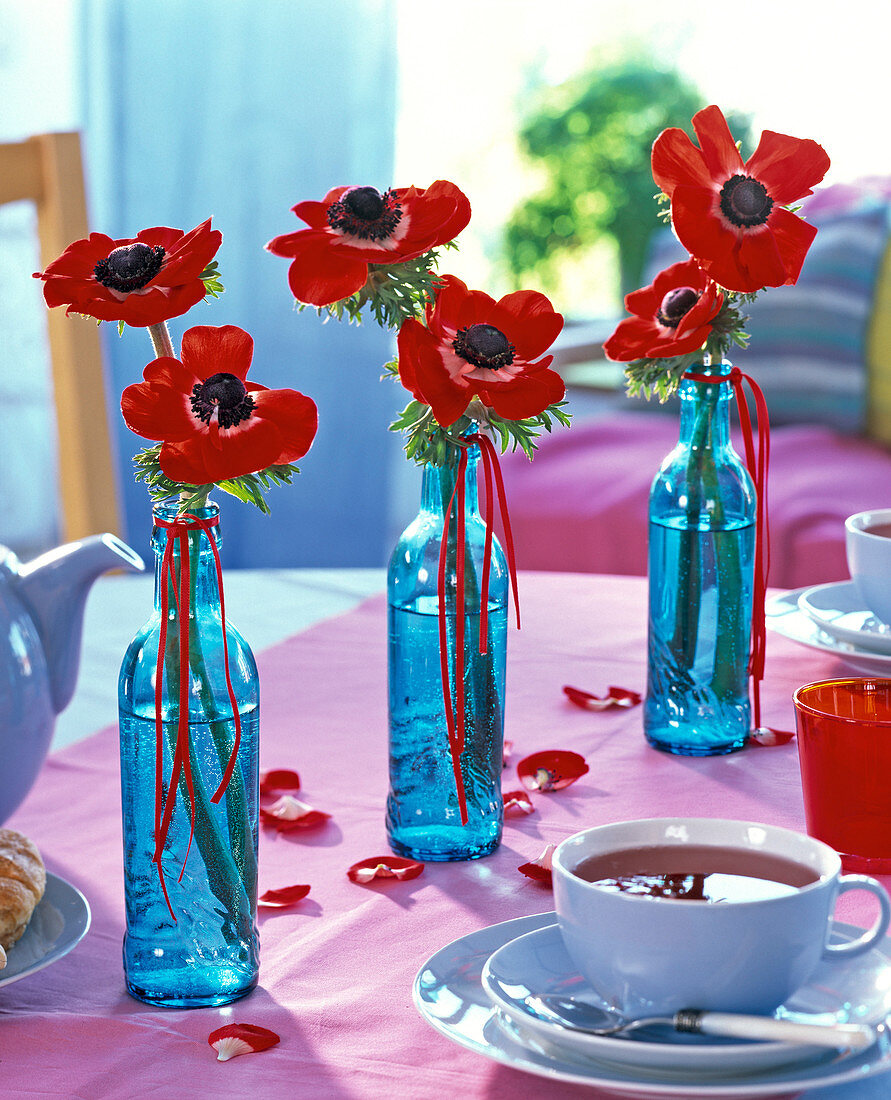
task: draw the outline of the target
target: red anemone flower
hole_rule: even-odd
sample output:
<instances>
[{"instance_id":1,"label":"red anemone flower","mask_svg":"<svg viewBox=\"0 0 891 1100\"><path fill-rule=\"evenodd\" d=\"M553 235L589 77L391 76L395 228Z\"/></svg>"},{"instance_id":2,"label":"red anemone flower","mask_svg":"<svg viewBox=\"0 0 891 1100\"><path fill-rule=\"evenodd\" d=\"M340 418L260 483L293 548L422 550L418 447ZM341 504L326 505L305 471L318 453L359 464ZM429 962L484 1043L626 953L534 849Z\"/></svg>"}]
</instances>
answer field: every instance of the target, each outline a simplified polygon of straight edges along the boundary
<instances>
[{"instance_id":1,"label":"red anemone flower","mask_svg":"<svg viewBox=\"0 0 891 1100\"><path fill-rule=\"evenodd\" d=\"M439 424L445 427L459 419L474 396L505 419L521 419L538 414L563 397L566 389L559 375L548 369L554 358L550 355L541 358L563 328L563 319L543 294L527 290L508 294L497 302L484 292L470 291L458 277L443 275L435 300L426 310L427 327L412 318L404 322L397 337L400 380L418 400L430 405Z\"/></svg>"},{"instance_id":2,"label":"red anemone flower","mask_svg":"<svg viewBox=\"0 0 891 1100\"><path fill-rule=\"evenodd\" d=\"M471 214L469 201L456 185L440 179L426 188L413 187L390 189L381 194L373 187L335 187L320 201L305 201L295 205L292 209L310 228L276 237L266 245L267 251L293 260L289 270L289 285L297 301L323 307L359 292L368 278L369 264L390 265L417 258L433 248L451 242L468 224Z\"/></svg>"},{"instance_id":3,"label":"red anemone flower","mask_svg":"<svg viewBox=\"0 0 891 1100\"><path fill-rule=\"evenodd\" d=\"M174 481L198 486L258 472L272 465L294 463L309 451L317 428L317 410L313 400L292 389L273 390L247 380L254 342L248 333L234 326L196 326L183 333L181 360L166 356L153 361L144 368L144 381L125 388L120 404L126 425L140 436L163 443L160 454L161 470Z\"/></svg>"},{"instance_id":4,"label":"red anemone flower","mask_svg":"<svg viewBox=\"0 0 891 1100\"><path fill-rule=\"evenodd\" d=\"M831 162L820 144L765 130L753 156L744 164L723 115L716 105L697 112L691 121L700 145L696 146L682 129L670 128L660 134L653 146L652 165L655 182L671 201L672 224L680 241L714 280L727 289L747 292L796 282L816 230L784 207L806 196L823 178Z\"/></svg>"},{"instance_id":5,"label":"red anemone flower","mask_svg":"<svg viewBox=\"0 0 891 1100\"><path fill-rule=\"evenodd\" d=\"M211 228L209 219L188 233L167 227L156 227L143 230L134 238L116 240L98 232L73 243L43 271L33 275L44 281L44 297L48 307L68 305L67 314L77 313L108 321L122 321L137 327L154 325L184 314L205 297L207 289L200 276L213 259L222 242L222 233Z\"/></svg>"},{"instance_id":6,"label":"red anemone flower","mask_svg":"<svg viewBox=\"0 0 891 1100\"><path fill-rule=\"evenodd\" d=\"M658 274L652 285L637 290L625 296L625 307L632 316L620 322L616 330L604 344L606 355L614 361L627 362L643 358L661 358L681 355L696 350L704 345L711 331L712 322L722 308L723 298L716 285L693 259L670 266Z\"/></svg>"}]
</instances>

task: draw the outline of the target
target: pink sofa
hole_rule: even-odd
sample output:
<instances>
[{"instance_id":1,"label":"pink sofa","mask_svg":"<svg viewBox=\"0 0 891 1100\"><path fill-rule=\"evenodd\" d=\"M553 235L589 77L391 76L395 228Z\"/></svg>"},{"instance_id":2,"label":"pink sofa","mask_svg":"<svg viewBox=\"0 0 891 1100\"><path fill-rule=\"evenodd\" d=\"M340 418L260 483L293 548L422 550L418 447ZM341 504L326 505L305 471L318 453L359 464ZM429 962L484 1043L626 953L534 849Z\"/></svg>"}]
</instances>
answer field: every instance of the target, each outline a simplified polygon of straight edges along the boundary
<instances>
[{"instance_id":1,"label":"pink sofa","mask_svg":"<svg viewBox=\"0 0 891 1100\"><path fill-rule=\"evenodd\" d=\"M843 520L855 511L891 506L891 449L866 438L867 429L891 442L891 249L888 244L891 219L891 179L867 179L851 185L839 184L815 193L807 203L807 217L819 228L797 285L771 289L749 307L751 346L734 352L733 363L756 379L766 394L773 430L768 492L772 585L790 588L847 578ZM650 484L663 458L677 442L678 415L614 393L588 414L576 412L573 427L545 437L531 465L522 454L505 455L503 465L520 568L642 575L646 573L647 500ZM572 364L596 359L603 353L582 326L567 329L555 348L557 369L563 370L571 389ZM651 274L686 255L667 231L654 249Z\"/></svg>"},{"instance_id":2,"label":"pink sofa","mask_svg":"<svg viewBox=\"0 0 891 1100\"><path fill-rule=\"evenodd\" d=\"M532 464L521 454L505 454L502 463L519 569L645 575L647 568L647 506L650 484L663 458L677 442L677 418L652 412L630 411L589 420L544 438ZM847 578L843 520L852 512L891 505L891 453L883 447L825 426L789 425L772 430L768 497L770 532L770 584L785 589ZM735 437L737 452L743 453L741 442Z\"/></svg>"}]
</instances>

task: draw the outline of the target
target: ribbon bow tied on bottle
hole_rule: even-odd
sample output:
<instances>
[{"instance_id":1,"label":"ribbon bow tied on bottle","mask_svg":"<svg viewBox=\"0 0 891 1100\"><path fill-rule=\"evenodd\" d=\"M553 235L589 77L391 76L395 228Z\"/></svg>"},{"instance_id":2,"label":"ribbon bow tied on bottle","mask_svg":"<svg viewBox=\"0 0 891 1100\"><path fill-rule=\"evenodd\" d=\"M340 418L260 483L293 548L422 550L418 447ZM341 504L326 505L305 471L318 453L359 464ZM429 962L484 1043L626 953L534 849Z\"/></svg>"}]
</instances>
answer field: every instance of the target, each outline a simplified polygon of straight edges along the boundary
<instances>
[{"instance_id":1,"label":"ribbon bow tied on bottle","mask_svg":"<svg viewBox=\"0 0 891 1100\"><path fill-rule=\"evenodd\" d=\"M167 890L162 863L162 857L176 800L176 794L181 778L185 784L189 802L190 834L178 881L182 880L195 831L195 796L190 755L189 719L190 665L190 566L189 541L191 532L206 536L213 554L220 598L225 679L232 710L235 732L232 748L220 782L210 801L215 804L219 802L227 788L235 766L241 738L241 720L228 666L228 649L221 563L212 528L219 524L218 516L203 518L191 514L181 514L171 521L155 516L155 525L169 531L161 563L160 580L161 624L155 678L155 848L152 860L156 865L163 894L172 918L176 920ZM171 589L178 615L178 715L177 730L166 801L163 790L164 737L163 730L163 682L170 612L169 595ZM179 552L179 570L175 563L175 547Z\"/></svg>"},{"instance_id":2,"label":"ribbon bow tied on bottle","mask_svg":"<svg viewBox=\"0 0 891 1100\"><path fill-rule=\"evenodd\" d=\"M465 704L463 668L465 640L465 574L466 570L465 499L465 483L468 447L463 447L459 456L456 483L445 511L438 566L438 607L440 658L444 708L462 826L468 822L466 797L460 760L465 744ZM467 445L479 445L483 465L486 503L484 520L486 530L480 593L479 654L487 653L488 617L488 597L494 514L494 487L497 491L518 629L520 621L515 555L504 486L496 449L490 439L479 432L464 436ZM453 705L448 657L447 622L445 594L446 586L448 535L452 512L456 504L456 613L454 659L455 700Z\"/></svg>"}]
</instances>

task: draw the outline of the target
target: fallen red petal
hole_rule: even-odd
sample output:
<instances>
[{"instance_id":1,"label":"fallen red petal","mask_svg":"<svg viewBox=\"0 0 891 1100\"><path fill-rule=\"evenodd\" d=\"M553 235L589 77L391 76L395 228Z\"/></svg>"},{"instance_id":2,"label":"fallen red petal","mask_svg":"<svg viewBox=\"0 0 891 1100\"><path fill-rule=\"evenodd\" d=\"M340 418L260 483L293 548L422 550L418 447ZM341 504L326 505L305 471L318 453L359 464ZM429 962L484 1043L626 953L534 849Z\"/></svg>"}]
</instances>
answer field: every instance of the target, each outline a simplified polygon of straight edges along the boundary
<instances>
[{"instance_id":1,"label":"fallen red petal","mask_svg":"<svg viewBox=\"0 0 891 1100\"><path fill-rule=\"evenodd\" d=\"M258 905L281 908L296 904L310 893L311 885L301 884L282 888L269 890L258 898Z\"/></svg>"},{"instance_id":2,"label":"fallen red petal","mask_svg":"<svg viewBox=\"0 0 891 1100\"><path fill-rule=\"evenodd\" d=\"M552 858L557 844L549 844L537 859L520 865L518 869L523 875L548 887L552 887Z\"/></svg>"},{"instance_id":3,"label":"fallen red petal","mask_svg":"<svg viewBox=\"0 0 891 1100\"><path fill-rule=\"evenodd\" d=\"M502 759L503 767L507 766L509 758L513 749L513 743L510 739L503 742L503 748Z\"/></svg>"},{"instance_id":4,"label":"fallen red petal","mask_svg":"<svg viewBox=\"0 0 891 1100\"><path fill-rule=\"evenodd\" d=\"M280 1036L271 1030L252 1024L237 1023L224 1026L212 1032L208 1038L208 1042L217 1052L219 1061L224 1061L239 1055L258 1052L269 1048L280 1042Z\"/></svg>"},{"instance_id":5,"label":"fallen red petal","mask_svg":"<svg viewBox=\"0 0 891 1100\"><path fill-rule=\"evenodd\" d=\"M534 812L534 805L525 790L514 790L507 792L503 792L503 800L505 813L514 810L527 814Z\"/></svg>"},{"instance_id":6,"label":"fallen red petal","mask_svg":"<svg viewBox=\"0 0 891 1100\"><path fill-rule=\"evenodd\" d=\"M265 825L272 827L281 832L289 831L296 828L305 828L321 824L328 820L331 815L325 812L316 810L308 804L302 802L290 795L282 795L273 805L267 808L261 807L259 811L261 822Z\"/></svg>"},{"instance_id":7,"label":"fallen red petal","mask_svg":"<svg viewBox=\"0 0 891 1100\"><path fill-rule=\"evenodd\" d=\"M589 771L586 761L580 754L567 750L549 750L531 754L517 764L517 773L524 787L528 790L553 791L563 788L571 784Z\"/></svg>"},{"instance_id":8,"label":"fallen red petal","mask_svg":"<svg viewBox=\"0 0 891 1100\"><path fill-rule=\"evenodd\" d=\"M420 875L424 869L424 863L397 856L378 856L365 859L353 864L346 873L350 881L359 884L366 884L377 878L405 880L412 879Z\"/></svg>"},{"instance_id":9,"label":"fallen red petal","mask_svg":"<svg viewBox=\"0 0 891 1100\"><path fill-rule=\"evenodd\" d=\"M771 747L786 744L792 740L794 736L792 732L779 731L765 727L761 727L752 731L749 737L749 741L756 745L767 747Z\"/></svg>"},{"instance_id":10,"label":"fallen red petal","mask_svg":"<svg viewBox=\"0 0 891 1100\"><path fill-rule=\"evenodd\" d=\"M621 687L610 686L606 696L598 696L580 689L565 685L563 691L571 703L583 709L598 711L616 707L623 708L629 708L640 704L642 698L641 694Z\"/></svg>"},{"instance_id":11,"label":"fallen red petal","mask_svg":"<svg viewBox=\"0 0 891 1100\"><path fill-rule=\"evenodd\" d=\"M300 779L298 773L290 769L273 769L263 773L260 778L259 791L261 795L271 795L275 793L300 789Z\"/></svg>"}]
</instances>

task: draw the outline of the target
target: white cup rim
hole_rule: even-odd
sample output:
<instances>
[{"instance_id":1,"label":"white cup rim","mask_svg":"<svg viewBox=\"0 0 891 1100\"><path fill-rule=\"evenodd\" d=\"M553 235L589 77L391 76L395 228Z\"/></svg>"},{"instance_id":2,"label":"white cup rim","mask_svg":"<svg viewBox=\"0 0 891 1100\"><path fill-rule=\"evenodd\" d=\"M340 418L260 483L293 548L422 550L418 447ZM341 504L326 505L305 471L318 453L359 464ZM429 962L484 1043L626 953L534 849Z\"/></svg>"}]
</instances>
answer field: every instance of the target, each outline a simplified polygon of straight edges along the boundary
<instances>
[{"instance_id":1,"label":"white cup rim","mask_svg":"<svg viewBox=\"0 0 891 1100\"><path fill-rule=\"evenodd\" d=\"M794 838L796 843L805 842L815 850L823 865L816 880L796 889L794 896L811 893L826 887L829 882L841 875L841 858L832 847L817 839L794 829L747 820L710 818L666 817L611 822L577 831L559 843L552 856L552 868L573 883L574 888L605 898L611 898L620 904L681 906L685 912L689 911L690 903L688 899L656 898L606 890L579 877L565 862L566 854L573 842L588 834L624 827L638 826L649 828L677 825L694 827L729 828L740 827L769 830L773 833ZM783 902L784 896L770 899L731 900L726 903L734 907L755 906ZM726 843L714 843L715 847L728 847ZM703 846L709 846L706 840L695 842Z\"/></svg>"},{"instance_id":2,"label":"white cup rim","mask_svg":"<svg viewBox=\"0 0 891 1100\"><path fill-rule=\"evenodd\" d=\"M845 521L845 527L847 531L873 539L880 539L887 540L886 536L876 535L866 530L866 527L879 523L891 523L891 508L877 508L860 511L847 517Z\"/></svg>"}]
</instances>

